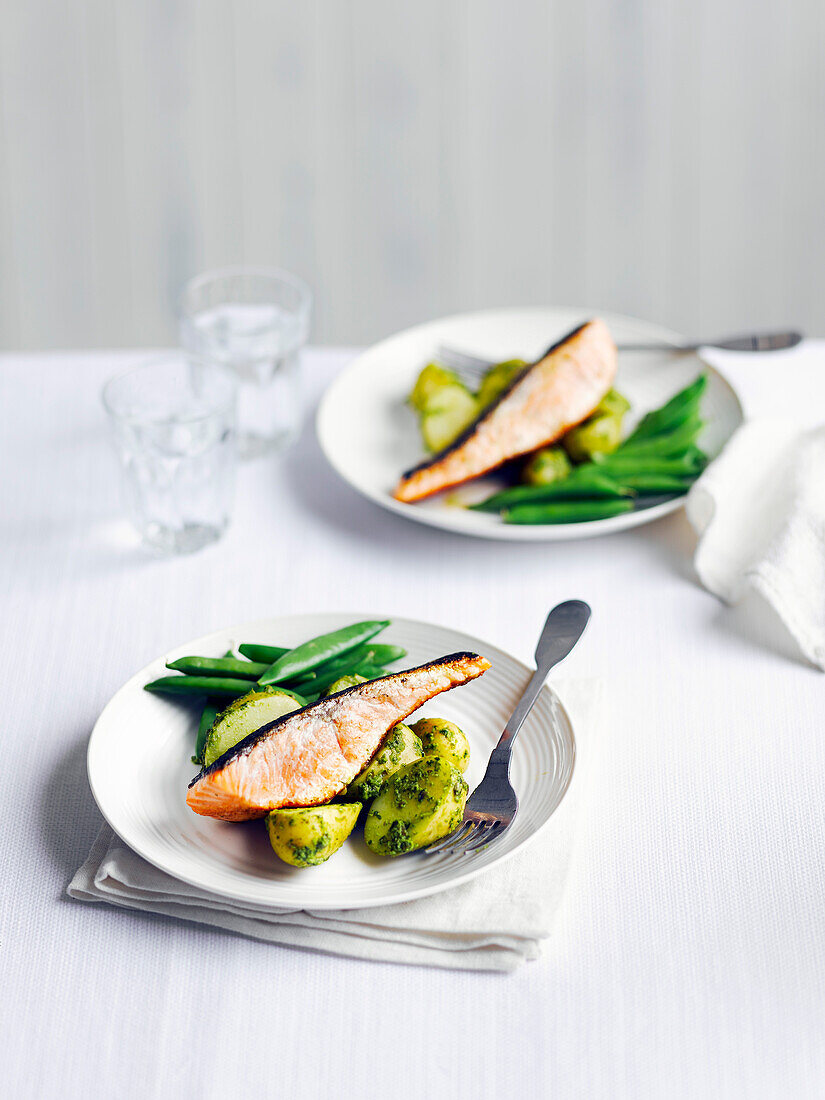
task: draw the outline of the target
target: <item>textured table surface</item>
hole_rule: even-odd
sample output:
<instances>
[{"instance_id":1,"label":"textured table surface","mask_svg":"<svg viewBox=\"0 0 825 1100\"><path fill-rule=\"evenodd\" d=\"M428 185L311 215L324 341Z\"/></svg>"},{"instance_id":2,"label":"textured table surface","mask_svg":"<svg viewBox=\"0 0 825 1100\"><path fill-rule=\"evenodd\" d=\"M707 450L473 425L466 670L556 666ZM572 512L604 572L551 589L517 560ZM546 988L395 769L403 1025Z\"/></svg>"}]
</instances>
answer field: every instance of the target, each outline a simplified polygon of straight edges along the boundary
<instances>
[{"instance_id":1,"label":"textured table surface","mask_svg":"<svg viewBox=\"0 0 825 1100\"><path fill-rule=\"evenodd\" d=\"M119 515L118 483L99 400L100 383L134 357L123 352L0 357L0 613L2 617L4 796L0 801L4 859L0 956L0 1034L5 1039L4 1079L14 1097L117 1095L123 1097L328 1096L340 1091L400 1096L816 1096L825 1075L822 1016L825 988L824 678L801 661L771 614L754 601L729 610L696 585L691 563L694 539L683 513L616 537L543 546L476 541L413 525L362 500L326 468L310 426L286 458L242 467L234 524L223 542L193 557L159 561L133 544ZM528 658L546 608L569 596L588 599L595 611L589 634L565 666L565 676L604 676L614 703L590 778L564 901L542 959L507 977L362 963L274 947L180 922L69 901L64 887L88 851L100 821L85 779L85 744L98 712L123 681L160 651L225 624L272 614L322 610L375 610L456 625ZM720 359L750 413L815 418L825 406L825 345L812 343L778 357ZM305 359L310 396L315 396L352 353L315 349Z\"/></svg>"}]
</instances>

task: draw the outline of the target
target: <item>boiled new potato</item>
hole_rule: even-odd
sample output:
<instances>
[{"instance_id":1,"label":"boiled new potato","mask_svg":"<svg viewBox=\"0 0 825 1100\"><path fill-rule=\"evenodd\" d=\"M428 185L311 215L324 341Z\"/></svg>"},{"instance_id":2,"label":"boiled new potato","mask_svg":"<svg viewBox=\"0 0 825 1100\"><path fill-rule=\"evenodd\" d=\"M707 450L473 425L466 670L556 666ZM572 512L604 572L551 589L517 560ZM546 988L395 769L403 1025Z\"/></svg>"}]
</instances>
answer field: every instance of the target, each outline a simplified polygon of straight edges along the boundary
<instances>
[{"instance_id":1,"label":"boiled new potato","mask_svg":"<svg viewBox=\"0 0 825 1100\"><path fill-rule=\"evenodd\" d=\"M250 692L233 701L216 718L207 735L203 752L203 764L208 766L250 734L278 718L299 708L299 704L293 695L277 688L262 688Z\"/></svg>"},{"instance_id":2,"label":"boiled new potato","mask_svg":"<svg viewBox=\"0 0 825 1100\"><path fill-rule=\"evenodd\" d=\"M573 462L583 462L590 461L594 454L608 454L616 450L621 442L622 418L613 413L600 413L591 417L565 434L562 439L562 443Z\"/></svg>"},{"instance_id":3,"label":"boiled new potato","mask_svg":"<svg viewBox=\"0 0 825 1100\"><path fill-rule=\"evenodd\" d=\"M326 697L330 696L360 683L366 682L367 678L358 674L348 674L340 677L331 684L322 694Z\"/></svg>"},{"instance_id":4,"label":"boiled new potato","mask_svg":"<svg viewBox=\"0 0 825 1100\"><path fill-rule=\"evenodd\" d=\"M387 778L405 765L414 762L423 756L422 742L409 726L403 723L397 723L390 731L377 754L366 767L347 787L344 797L367 801L378 795L382 785Z\"/></svg>"},{"instance_id":5,"label":"boiled new potato","mask_svg":"<svg viewBox=\"0 0 825 1100\"><path fill-rule=\"evenodd\" d=\"M566 433L562 440L563 445L572 460L576 462L583 462L591 460L594 454L608 454L616 450L621 442L623 420L626 413L630 408L630 402L618 391L610 388L589 418Z\"/></svg>"},{"instance_id":6,"label":"boiled new potato","mask_svg":"<svg viewBox=\"0 0 825 1100\"><path fill-rule=\"evenodd\" d=\"M425 445L430 451L437 452L450 444L477 417L480 410L476 396L469 391L456 373L431 362L422 370L408 399L420 418L420 428Z\"/></svg>"},{"instance_id":7,"label":"boiled new potato","mask_svg":"<svg viewBox=\"0 0 825 1100\"><path fill-rule=\"evenodd\" d=\"M631 405L627 398L619 392L614 389L610 389L602 399L595 411L597 413L608 413L622 418L626 412L630 409Z\"/></svg>"},{"instance_id":8,"label":"boiled new potato","mask_svg":"<svg viewBox=\"0 0 825 1100\"><path fill-rule=\"evenodd\" d=\"M444 758L456 766L461 773L465 772L470 762L470 747L466 735L455 723L439 718L424 718L414 723L411 728L420 739L425 754L434 753Z\"/></svg>"},{"instance_id":9,"label":"boiled new potato","mask_svg":"<svg viewBox=\"0 0 825 1100\"><path fill-rule=\"evenodd\" d=\"M552 484L564 479L570 474L572 467L567 455L563 448L559 446L554 446L541 449L533 454L524 465L522 472L522 481L529 485L539 486Z\"/></svg>"},{"instance_id":10,"label":"boiled new potato","mask_svg":"<svg viewBox=\"0 0 825 1100\"><path fill-rule=\"evenodd\" d=\"M438 389L422 413L420 425L423 439L426 446L431 452L438 452L453 442L478 416L479 408L477 400L462 383L443 386Z\"/></svg>"},{"instance_id":11,"label":"boiled new potato","mask_svg":"<svg viewBox=\"0 0 825 1100\"><path fill-rule=\"evenodd\" d=\"M520 359L515 359L498 363L491 367L485 374L481 382L477 396L478 402L481 408L485 408L494 402L511 384L517 375L521 373L527 365L525 361Z\"/></svg>"},{"instance_id":12,"label":"boiled new potato","mask_svg":"<svg viewBox=\"0 0 825 1100\"><path fill-rule=\"evenodd\" d=\"M324 862L339 849L353 830L362 807L360 802L340 803L311 807L274 810L267 815L266 823L272 848L281 859L296 867L314 866Z\"/></svg>"},{"instance_id":13,"label":"boiled new potato","mask_svg":"<svg viewBox=\"0 0 825 1100\"><path fill-rule=\"evenodd\" d=\"M396 856L425 847L449 834L461 823L468 791L468 787L459 770L443 757L433 754L403 767L387 779L376 799L372 802L366 819L364 837L369 849L381 855Z\"/></svg>"},{"instance_id":14,"label":"boiled new potato","mask_svg":"<svg viewBox=\"0 0 825 1100\"><path fill-rule=\"evenodd\" d=\"M422 369L408 398L409 403L418 413L423 413L432 405L433 399L443 387L463 384L456 373L435 363L429 363Z\"/></svg>"}]
</instances>

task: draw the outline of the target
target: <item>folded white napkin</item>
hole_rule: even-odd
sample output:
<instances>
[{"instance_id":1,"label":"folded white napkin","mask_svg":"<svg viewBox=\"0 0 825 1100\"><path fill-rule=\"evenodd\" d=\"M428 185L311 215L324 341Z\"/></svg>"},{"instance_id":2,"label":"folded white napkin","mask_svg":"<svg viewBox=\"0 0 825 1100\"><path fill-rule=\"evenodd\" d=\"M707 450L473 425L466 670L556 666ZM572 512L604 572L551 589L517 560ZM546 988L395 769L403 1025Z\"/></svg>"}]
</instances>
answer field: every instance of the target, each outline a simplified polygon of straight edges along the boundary
<instances>
[{"instance_id":1,"label":"folded white napkin","mask_svg":"<svg viewBox=\"0 0 825 1100\"><path fill-rule=\"evenodd\" d=\"M563 891L574 839L577 810L586 781L586 760L602 721L602 689L598 681L580 680L553 684L569 712L577 738L577 763L568 793L547 825L523 851L465 884L419 900L384 907L339 911L299 911L267 910L236 903L184 883L159 870L134 853L105 825L101 830L87 859L67 888L71 897L164 914L215 926L277 944L366 959L458 969L508 971L539 954L540 941L549 936Z\"/></svg>"},{"instance_id":2,"label":"folded white napkin","mask_svg":"<svg viewBox=\"0 0 825 1100\"><path fill-rule=\"evenodd\" d=\"M758 592L775 609L808 660L825 670L825 426L806 431L780 420L755 420L745 424L692 488L687 500L687 515L700 536L694 562L702 583L727 602L736 603L750 588Z\"/></svg>"}]
</instances>

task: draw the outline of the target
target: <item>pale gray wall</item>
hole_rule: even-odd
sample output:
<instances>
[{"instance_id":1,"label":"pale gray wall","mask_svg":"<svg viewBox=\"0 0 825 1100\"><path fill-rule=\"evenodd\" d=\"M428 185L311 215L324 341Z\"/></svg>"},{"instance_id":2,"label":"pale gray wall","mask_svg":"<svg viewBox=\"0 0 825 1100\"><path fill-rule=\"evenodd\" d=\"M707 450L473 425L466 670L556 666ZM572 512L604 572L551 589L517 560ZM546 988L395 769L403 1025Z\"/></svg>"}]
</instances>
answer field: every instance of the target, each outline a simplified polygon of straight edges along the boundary
<instances>
[{"instance_id":1,"label":"pale gray wall","mask_svg":"<svg viewBox=\"0 0 825 1100\"><path fill-rule=\"evenodd\" d=\"M317 292L316 340L363 343L410 323L457 310L515 303L579 303L635 313L695 333L792 322L825 333L825 71L825 5L819 0L408 0L0 0L0 343L5 347L152 344L171 338L174 295L184 279L204 268L241 261L281 264L305 276Z\"/></svg>"}]
</instances>

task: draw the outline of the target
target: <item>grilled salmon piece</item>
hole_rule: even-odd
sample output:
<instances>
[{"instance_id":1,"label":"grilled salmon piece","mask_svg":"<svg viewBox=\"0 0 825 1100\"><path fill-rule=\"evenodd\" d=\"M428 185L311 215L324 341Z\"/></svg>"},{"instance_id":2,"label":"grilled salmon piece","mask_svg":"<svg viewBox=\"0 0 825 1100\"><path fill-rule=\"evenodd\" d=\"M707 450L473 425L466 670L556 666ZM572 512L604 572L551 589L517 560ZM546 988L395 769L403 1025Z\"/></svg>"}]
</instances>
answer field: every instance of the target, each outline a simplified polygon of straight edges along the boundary
<instances>
[{"instance_id":1,"label":"grilled salmon piece","mask_svg":"<svg viewBox=\"0 0 825 1100\"><path fill-rule=\"evenodd\" d=\"M486 473L507 461L551 444L592 413L612 384L617 366L616 347L604 322L595 318L574 330L550 348L542 358L519 374L505 391L451 444L437 455L403 474L394 494L399 501L413 502Z\"/></svg>"},{"instance_id":2,"label":"grilled salmon piece","mask_svg":"<svg viewBox=\"0 0 825 1100\"><path fill-rule=\"evenodd\" d=\"M375 754L389 730L437 694L480 676L491 664L477 653L450 654L426 665L365 682L286 715L251 734L198 774L189 786L186 802L197 814L232 821L252 819L279 808L318 805L330 800L357 776Z\"/></svg>"}]
</instances>

